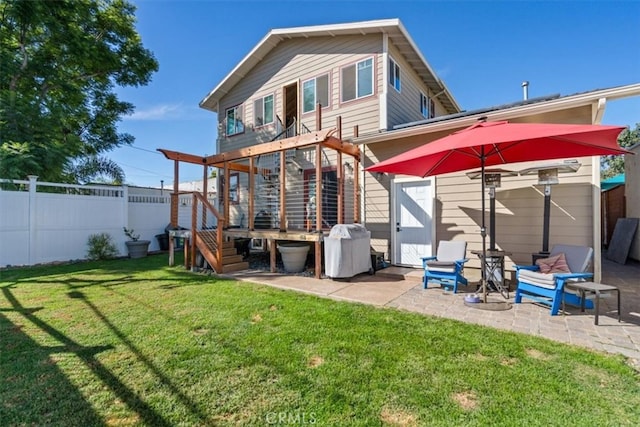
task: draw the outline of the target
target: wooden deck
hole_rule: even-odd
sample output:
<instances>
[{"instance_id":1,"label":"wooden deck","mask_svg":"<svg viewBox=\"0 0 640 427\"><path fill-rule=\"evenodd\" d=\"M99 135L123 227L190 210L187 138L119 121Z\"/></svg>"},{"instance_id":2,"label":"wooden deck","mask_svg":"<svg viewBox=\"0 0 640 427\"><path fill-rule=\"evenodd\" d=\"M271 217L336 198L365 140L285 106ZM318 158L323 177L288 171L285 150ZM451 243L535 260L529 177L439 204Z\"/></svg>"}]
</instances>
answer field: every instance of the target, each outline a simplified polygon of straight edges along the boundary
<instances>
[{"instance_id":1,"label":"wooden deck","mask_svg":"<svg viewBox=\"0 0 640 427\"><path fill-rule=\"evenodd\" d=\"M240 238L265 239L268 241L268 246L270 254L270 272L276 273L276 265L277 241L292 241L314 242L314 266L315 276L317 279L321 278L322 270L322 248L321 244L325 236L329 234L329 231L312 232L298 231L282 231L273 229L255 230L233 228L224 231L224 238L230 240Z\"/></svg>"}]
</instances>

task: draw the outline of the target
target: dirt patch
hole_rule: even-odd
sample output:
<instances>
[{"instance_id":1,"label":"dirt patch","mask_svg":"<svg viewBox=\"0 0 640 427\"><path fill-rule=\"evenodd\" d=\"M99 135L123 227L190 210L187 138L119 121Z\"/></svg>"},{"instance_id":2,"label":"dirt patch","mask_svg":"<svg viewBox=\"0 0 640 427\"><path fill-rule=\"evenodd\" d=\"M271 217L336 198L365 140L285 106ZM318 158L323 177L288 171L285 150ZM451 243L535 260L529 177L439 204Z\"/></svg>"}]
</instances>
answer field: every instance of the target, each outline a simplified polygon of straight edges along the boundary
<instances>
[{"instance_id":1,"label":"dirt patch","mask_svg":"<svg viewBox=\"0 0 640 427\"><path fill-rule=\"evenodd\" d=\"M278 307L275 305L271 305L269 308L270 311L274 311L278 310Z\"/></svg>"},{"instance_id":2,"label":"dirt patch","mask_svg":"<svg viewBox=\"0 0 640 427\"><path fill-rule=\"evenodd\" d=\"M252 316L252 323L255 324L261 322L263 320L261 315L258 313L257 313Z\"/></svg>"},{"instance_id":3,"label":"dirt patch","mask_svg":"<svg viewBox=\"0 0 640 427\"><path fill-rule=\"evenodd\" d=\"M198 328L193 331L193 333L196 335L204 335L209 332L209 329L205 328Z\"/></svg>"},{"instance_id":4,"label":"dirt patch","mask_svg":"<svg viewBox=\"0 0 640 427\"><path fill-rule=\"evenodd\" d=\"M385 407L381 410L380 419L384 425L397 426L409 427L410 426L417 426L416 417L412 414L402 409Z\"/></svg>"},{"instance_id":5,"label":"dirt patch","mask_svg":"<svg viewBox=\"0 0 640 427\"><path fill-rule=\"evenodd\" d=\"M470 358L476 361L484 361L488 360L488 357L480 353L470 354Z\"/></svg>"},{"instance_id":6,"label":"dirt patch","mask_svg":"<svg viewBox=\"0 0 640 427\"><path fill-rule=\"evenodd\" d=\"M503 358L500 363L504 366L514 366L518 361L518 359L516 358Z\"/></svg>"},{"instance_id":7,"label":"dirt patch","mask_svg":"<svg viewBox=\"0 0 640 427\"><path fill-rule=\"evenodd\" d=\"M129 426L136 425L140 424L140 417L137 415L126 417L111 417L106 420L106 426Z\"/></svg>"},{"instance_id":8,"label":"dirt patch","mask_svg":"<svg viewBox=\"0 0 640 427\"><path fill-rule=\"evenodd\" d=\"M321 356L315 355L308 360L307 366L311 368L315 368L323 364L324 364L324 360Z\"/></svg>"},{"instance_id":9,"label":"dirt patch","mask_svg":"<svg viewBox=\"0 0 640 427\"><path fill-rule=\"evenodd\" d=\"M545 360L550 360L551 356L536 349L528 348L530 349L526 349L526 352L528 356L534 358L534 359Z\"/></svg>"},{"instance_id":10,"label":"dirt patch","mask_svg":"<svg viewBox=\"0 0 640 427\"><path fill-rule=\"evenodd\" d=\"M463 410L468 411L474 410L478 407L478 403L477 396L472 392L467 391L465 392L460 392L452 394L452 398Z\"/></svg>"}]
</instances>

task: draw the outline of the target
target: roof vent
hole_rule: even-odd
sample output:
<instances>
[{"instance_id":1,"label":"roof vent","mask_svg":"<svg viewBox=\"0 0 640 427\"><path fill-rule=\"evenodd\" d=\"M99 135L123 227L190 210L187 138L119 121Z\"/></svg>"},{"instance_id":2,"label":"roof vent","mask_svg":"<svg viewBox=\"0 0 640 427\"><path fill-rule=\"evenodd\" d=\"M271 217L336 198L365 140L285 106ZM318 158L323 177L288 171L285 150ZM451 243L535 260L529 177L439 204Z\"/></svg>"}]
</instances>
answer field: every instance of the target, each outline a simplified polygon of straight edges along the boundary
<instances>
[{"instance_id":1,"label":"roof vent","mask_svg":"<svg viewBox=\"0 0 640 427\"><path fill-rule=\"evenodd\" d=\"M523 98L524 100L528 100L528 91L529 81L523 81L521 85L523 89Z\"/></svg>"}]
</instances>

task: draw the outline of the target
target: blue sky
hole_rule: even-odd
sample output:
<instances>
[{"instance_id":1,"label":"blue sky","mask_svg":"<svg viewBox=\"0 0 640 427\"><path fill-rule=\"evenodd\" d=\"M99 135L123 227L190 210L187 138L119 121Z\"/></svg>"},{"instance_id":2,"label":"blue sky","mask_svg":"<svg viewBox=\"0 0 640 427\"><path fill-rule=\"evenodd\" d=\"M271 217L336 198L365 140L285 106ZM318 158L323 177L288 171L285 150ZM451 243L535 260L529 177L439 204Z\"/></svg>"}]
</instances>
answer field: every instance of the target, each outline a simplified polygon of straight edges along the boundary
<instances>
[{"instance_id":1,"label":"blue sky","mask_svg":"<svg viewBox=\"0 0 640 427\"><path fill-rule=\"evenodd\" d=\"M146 186L169 185L173 179L173 163L154 150L162 148L200 155L214 154L216 134L216 115L197 106L203 97L218 84L271 29L380 19L399 18L437 75L443 80L462 108L468 110L522 100L522 82L528 80L530 98L553 94L565 95L640 82L640 1L381 1L290 1L132 0L137 7L137 27L145 46L155 54L160 66L151 83L146 87L118 89L119 97L136 105L136 112L119 124L120 131L132 134L136 140L132 147L122 147L107 154L125 170L127 184ZM640 120L640 97L608 102L602 123L635 126ZM202 167L180 166L180 181L202 179Z\"/></svg>"}]
</instances>

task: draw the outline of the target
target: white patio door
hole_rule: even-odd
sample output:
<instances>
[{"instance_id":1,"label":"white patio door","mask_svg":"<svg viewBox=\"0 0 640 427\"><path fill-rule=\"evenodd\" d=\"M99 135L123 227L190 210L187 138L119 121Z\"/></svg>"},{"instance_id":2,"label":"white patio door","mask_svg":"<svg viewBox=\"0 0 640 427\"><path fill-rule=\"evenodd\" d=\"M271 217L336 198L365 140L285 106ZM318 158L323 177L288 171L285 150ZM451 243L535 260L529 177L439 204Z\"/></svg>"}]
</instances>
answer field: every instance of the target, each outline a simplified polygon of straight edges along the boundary
<instances>
[{"instance_id":1,"label":"white patio door","mask_svg":"<svg viewBox=\"0 0 640 427\"><path fill-rule=\"evenodd\" d=\"M433 180L427 180L394 182L395 223L392 232L394 236L394 263L398 265L416 267L422 267L421 257L432 256L433 201Z\"/></svg>"}]
</instances>

